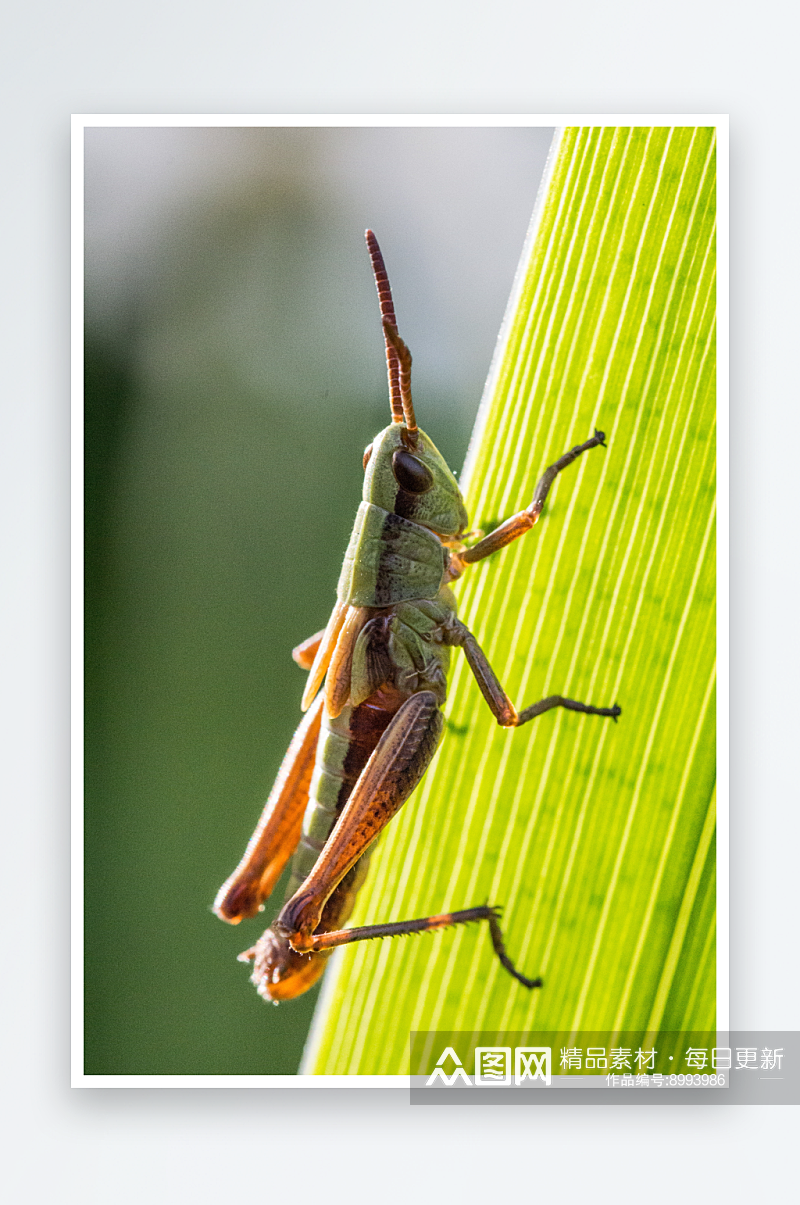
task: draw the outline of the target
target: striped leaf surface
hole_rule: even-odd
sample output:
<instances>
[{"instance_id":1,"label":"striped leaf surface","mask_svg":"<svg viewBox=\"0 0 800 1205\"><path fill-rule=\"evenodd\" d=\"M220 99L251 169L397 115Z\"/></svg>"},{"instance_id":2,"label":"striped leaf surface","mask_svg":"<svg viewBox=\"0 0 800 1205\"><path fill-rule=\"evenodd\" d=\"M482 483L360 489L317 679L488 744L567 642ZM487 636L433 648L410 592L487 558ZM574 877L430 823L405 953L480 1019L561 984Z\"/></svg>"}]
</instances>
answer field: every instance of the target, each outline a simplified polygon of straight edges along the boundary
<instances>
[{"instance_id":1,"label":"striped leaf surface","mask_svg":"<svg viewBox=\"0 0 800 1205\"><path fill-rule=\"evenodd\" d=\"M424 936L362 943L339 952L331 965L302 1070L322 1074L407 1073L410 1031L632 1030L650 1038L662 1031L712 1028L715 1023L715 149L713 128L577 128L562 131L486 392L463 484L472 522L486 530L528 502L543 467L600 427L609 447L588 452L558 478L538 526L514 545L467 571L457 588L460 610L519 709L552 692L623 710L619 722L556 710L515 731L498 729L459 653L446 709L448 730L427 777L383 837L352 924L407 919L489 902L503 905L507 950L522 971L544 978L542 990L529 992L505 973L492 951L485 923Z\"/></svg>"}]
</instances>

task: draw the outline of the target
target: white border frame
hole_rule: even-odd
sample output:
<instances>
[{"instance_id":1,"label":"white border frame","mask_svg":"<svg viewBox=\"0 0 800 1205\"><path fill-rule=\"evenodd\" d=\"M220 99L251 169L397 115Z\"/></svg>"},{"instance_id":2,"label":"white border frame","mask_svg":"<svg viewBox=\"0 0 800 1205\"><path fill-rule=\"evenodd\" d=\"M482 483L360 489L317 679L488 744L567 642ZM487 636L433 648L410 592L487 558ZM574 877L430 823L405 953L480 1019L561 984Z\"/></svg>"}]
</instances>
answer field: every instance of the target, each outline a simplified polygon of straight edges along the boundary
<instances>
[{"instance_id":1,"label":"white border frame","mask_svg":"<svg viewBox=\"0 0 800 1205\"><path fill-rule=\"evenodd\" d=\"M72 116L71 250L72 254L71 312L72 472L71 500L72 572L71 599L72 677L71 781L72 793L71 846L72 971L71 982L71 1082L73 1087L196 1088L408 1088L410 1076L212 1075L86 1075L83 1070L84 937L83 820L84 677L83 612L83 466L84 173L83 132L88 127L482 127L486 128L554 126L558 127L579 125L714 126L717 132L717 273L717 404L718 432L717 639L718 684L717 705L717 1026L720 1033L729 1030L729 374L729 130L727 114L557 114L76 114Z\"/></svg>"}]
</instances>

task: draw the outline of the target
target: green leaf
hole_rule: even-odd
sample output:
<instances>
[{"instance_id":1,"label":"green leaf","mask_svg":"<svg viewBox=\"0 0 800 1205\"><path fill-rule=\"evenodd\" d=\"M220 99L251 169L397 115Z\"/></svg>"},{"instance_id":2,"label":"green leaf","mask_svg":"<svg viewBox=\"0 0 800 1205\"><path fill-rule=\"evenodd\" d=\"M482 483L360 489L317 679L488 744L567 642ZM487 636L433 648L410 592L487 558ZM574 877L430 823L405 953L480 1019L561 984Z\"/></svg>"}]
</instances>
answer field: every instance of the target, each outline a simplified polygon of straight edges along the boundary
<instances>
[{"instance_id":1,"label":"green leaf","mask_svg":"<svg viewBox=\"0 0 800 1205\"><path fill-rule=\"evenodd\" d=\"M518 709L552 693L623 710L619 722L554 709L517 731L498 729L459 653L446 709L449 725L433 767L382 839L352 924L399 920L490 903L503 905L507 952L525 974L543 976L543 989L529 992L506 973L493 953L485 924L347 947L332 961L303 1070L324 1074L407 1074L410 1031L625 1030L651 1037L668 1030L711 1029L716 1024L714 807L715 793L715 144L713 128L579 127L562 131L522 263L468 459L465 494L473 523L486 529L528 503L542 468L600 427L609 449L592 449L558 477L537 528L508 548L468 570L457 587L460 616L475 634Z\"/></svg>"}]
</instances>

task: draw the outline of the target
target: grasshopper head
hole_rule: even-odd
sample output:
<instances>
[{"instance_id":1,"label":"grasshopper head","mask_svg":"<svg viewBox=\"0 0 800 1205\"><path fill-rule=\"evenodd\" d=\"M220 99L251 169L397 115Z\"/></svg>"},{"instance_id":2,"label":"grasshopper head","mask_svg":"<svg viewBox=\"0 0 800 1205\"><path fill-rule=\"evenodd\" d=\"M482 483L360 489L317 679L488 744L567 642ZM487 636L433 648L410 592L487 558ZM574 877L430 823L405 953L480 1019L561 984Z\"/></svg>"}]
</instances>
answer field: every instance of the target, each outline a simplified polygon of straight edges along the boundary
<instances>
[{"instance_id":1,"label":"grasshopper head","mask_svg":"<svg viewBox=\"0 0 800 1205\"><path fill-rule=\"evenodd\" d=\"M409 445L405 424L393 423L377 435L364 454L365 468L363 500L427 528L446 538L456 537L467 529L468 518L457 482L437 448L425 433L417 428L415 444Z\"/></svg>"},{"instance_id":2,"label":"grasshopper head","mask_svg":"<svg viewBox=\"0 0 800 1205\"><path fill-rule=\"evenodd\" d=\"M367 229L366 239L378 293L386 351L392 423L378 435L364 453L365 478L363 500L427 528L444 538L456 538L468 528L468 519L460 491L453 475L435 445L417 426L411 394L411 353L398 333L391 291L382 254L374 233Z\"/></svg>"}]
</instances>

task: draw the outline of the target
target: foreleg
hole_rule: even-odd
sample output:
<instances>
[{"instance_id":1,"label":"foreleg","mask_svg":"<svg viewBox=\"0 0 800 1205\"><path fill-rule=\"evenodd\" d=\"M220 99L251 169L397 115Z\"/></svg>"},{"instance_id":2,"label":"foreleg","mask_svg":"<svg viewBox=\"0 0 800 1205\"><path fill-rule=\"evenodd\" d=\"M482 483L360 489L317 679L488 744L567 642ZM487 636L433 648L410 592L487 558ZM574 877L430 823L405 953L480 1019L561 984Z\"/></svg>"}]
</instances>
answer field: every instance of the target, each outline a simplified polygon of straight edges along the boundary
<instances>
[{"instance_id":1,"label":"foreleg","mask_svg":"<svg viewBox=\"0 0 800 1205\"><path fill-rule=\"evenodd\" d=\"M595 430L594 436L582 444L575 446L547 468L537 484L532 502L528 508L512 516L476 544L457 555L460 563L469 564L476 562L506 546L529 530L538 520L548 493L557 475L572 463L581 453L598 446L605 446L605 434L601 431Z\"/></svg>"}]
</instances>

